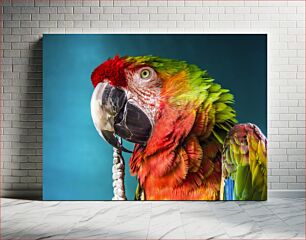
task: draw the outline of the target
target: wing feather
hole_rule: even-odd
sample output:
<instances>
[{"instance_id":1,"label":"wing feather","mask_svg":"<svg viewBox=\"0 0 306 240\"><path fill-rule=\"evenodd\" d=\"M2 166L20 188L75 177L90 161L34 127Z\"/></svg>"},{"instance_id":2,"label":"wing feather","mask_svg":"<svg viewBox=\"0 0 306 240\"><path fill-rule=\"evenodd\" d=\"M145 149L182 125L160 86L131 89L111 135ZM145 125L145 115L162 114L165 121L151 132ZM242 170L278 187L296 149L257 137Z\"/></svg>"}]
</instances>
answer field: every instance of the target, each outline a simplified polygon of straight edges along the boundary
<instances>
[{"instance_id":1,"label":"wing feather","mask_svg":"<svg viewBox=\"0 0 306 240\"><path fill-rule=\"evenodd\" d=\"M267 192L267 142L265 137L256 125L248 123L246 124L239 124L234 126L230 131L224 142L222 158L222 179L221 185L225 187L221 187L221 198L227 200L266 200ZM223 194L224 189L229 189L225 186L228 179L232 179L234 182L234 194L233 199L227 199L228 194Z\"/></svg>"}]
</instances>

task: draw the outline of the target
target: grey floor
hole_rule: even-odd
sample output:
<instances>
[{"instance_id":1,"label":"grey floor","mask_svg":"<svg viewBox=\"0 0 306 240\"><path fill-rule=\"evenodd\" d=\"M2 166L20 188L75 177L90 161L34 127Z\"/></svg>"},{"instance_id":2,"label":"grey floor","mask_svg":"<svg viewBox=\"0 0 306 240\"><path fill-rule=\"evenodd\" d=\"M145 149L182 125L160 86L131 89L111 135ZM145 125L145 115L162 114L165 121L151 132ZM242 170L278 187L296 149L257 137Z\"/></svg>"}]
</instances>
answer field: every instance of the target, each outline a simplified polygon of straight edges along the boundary
<instances>
[{"instance_id":1,"label":"grey floor","mask_svg":"<svg viewBox=\"0 0 306 240\"><path fill-rule=\"evenodd\" d=\"M103 202L93 201L89 202L69 201L34 201L9 199L1 198L1 225L2 239L128 239L231 239L235 238L252 239L305 239L305 198L289 199L284 198L280 199L273 198L266 202Z\"/></svg>"}]
</instances>

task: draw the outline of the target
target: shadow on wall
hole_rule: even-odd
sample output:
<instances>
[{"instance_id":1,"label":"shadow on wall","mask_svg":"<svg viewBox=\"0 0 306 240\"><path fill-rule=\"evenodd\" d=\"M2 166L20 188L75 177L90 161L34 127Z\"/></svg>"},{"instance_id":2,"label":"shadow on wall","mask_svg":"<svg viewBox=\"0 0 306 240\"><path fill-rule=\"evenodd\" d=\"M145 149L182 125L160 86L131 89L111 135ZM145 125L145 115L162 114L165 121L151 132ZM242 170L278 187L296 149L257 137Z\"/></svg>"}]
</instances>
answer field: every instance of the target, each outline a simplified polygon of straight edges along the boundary
<instances>
[{"instance_id":1,"label":"shadow on wall","mask_svg":"<svg viewBox=\"0 0 306 240\"><path fill-rule=\"evenodd\" d=\"M19 128L19 142L16 142L19 154L11 153L11 161L19 164L19 169L15 169L15 176L19 176L20 182L17 184L12 184L11 189L4 188L2 196L26 199L42 199L42 111L42 45L42 39L40 39L36 42L30 43L27 57L28 61L25 67L25 72L20 72L20 76L16 84L20 86L20 94L16 98L20 100L20 105L18 113L20 114L20 121L18 125L13 127ZM11 100L16 100L12 94Z\"/></svg>"}]
</instances>

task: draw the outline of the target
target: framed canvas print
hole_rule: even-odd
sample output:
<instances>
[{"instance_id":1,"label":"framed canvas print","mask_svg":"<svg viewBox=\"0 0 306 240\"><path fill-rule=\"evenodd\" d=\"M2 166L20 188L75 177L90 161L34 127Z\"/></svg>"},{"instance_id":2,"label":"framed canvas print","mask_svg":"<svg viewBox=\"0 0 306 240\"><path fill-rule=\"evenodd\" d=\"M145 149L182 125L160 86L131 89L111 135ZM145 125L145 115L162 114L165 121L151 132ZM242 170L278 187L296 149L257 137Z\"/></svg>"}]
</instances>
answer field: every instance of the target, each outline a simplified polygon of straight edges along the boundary
<instances>
[{"instance_id":1,"label":"framed canvas print","mask_svg":"<svg viewBox=\"0 0 306 240\"><path fill-rule=\"evenodd\" d=\"M44 34L43 39L43 200L267 200L267 34L76 34L72 35L58 34Z\"/></svg>"}]
</instances>

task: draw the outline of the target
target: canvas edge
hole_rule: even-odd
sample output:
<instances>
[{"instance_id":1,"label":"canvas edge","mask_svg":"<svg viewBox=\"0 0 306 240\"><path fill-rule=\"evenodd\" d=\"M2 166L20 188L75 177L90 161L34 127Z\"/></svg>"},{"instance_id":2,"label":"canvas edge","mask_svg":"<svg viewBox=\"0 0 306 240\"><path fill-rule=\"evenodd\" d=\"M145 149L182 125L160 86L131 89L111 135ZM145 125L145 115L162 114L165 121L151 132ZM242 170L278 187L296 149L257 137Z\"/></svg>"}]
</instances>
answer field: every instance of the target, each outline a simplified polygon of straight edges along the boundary
<instances>
[{"instance_id":1,"label":"canvas edge","mask_svg":"<svg viewBox=\"0 0 306 240\"><path fill-rule=\"evenodd\" d=\"M17 190L11 191L13 190L2 190L1 195L2 198L14 198L18 199L37 200L43 200L42 195L42 190ZM306 193L305 190L268 190L268 200L271 198L304 198ZM103 201L105 200L100 200Z\"/></svg>"}]
</instances>

